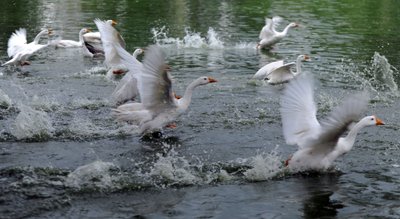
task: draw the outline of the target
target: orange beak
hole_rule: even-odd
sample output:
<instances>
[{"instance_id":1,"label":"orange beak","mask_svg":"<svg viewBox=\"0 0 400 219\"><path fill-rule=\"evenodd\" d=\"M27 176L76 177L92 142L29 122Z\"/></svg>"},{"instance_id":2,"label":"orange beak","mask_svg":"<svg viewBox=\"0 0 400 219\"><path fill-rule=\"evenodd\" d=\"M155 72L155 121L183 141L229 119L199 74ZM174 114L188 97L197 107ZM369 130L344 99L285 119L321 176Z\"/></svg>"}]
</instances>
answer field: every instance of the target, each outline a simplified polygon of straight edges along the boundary
<instances>
[{"instance_id":1,"label":"orange beak","mask_svg":"<svg viewBox=\"0 0 400 219\"><path fill-rule=\"evenodd\" d=\"M118 24L115 20L112 20L112 26L114 26Z\"/></svg>"},{"instance_id":2,"label":"orange beak","mask_svg":"<svg viewBox=\"0 0 400 219\"><path fill-rule=\"evenodd\" d=\"M174 97L178 100L182 98L182 96L178 95L174 92Z\"/></svg>"},{"instance_id":3,"label":"orange beak","mask_svg":"<svg viewBox=\"0 0 400 219\"><path fill-rule=\"evenodd\" d=\"M298 27L301 26L297 23L296 22L294 27Z\"/></svg>"},{"instance_id":4,"label":"orange beak","mask_svg":"<svg viewBox=\"0 0 400 219\"><path fill-rule=\"evenodd\" d=\"M310 56L306 55L304 55L304 61L310 61L311 60Z\"/></svg>"},{"instance_id":5,"label":"orange beak","mask_svg":"<svg viewBox=\"0 0 400 219\"><path fill-rule=\"evenodd\" d=\"M87 28L87 32L92 32L90 28Z\"/></svg>"},{"instance_id":6,"label":"orange beak","mask_svg":"<svg viewBox=\"0 0 400 219\"><path fill-rule=\"evenodd\" d=\"M384 122L382 120L375 116L376 122L377 127L379 125L384 125Z\"/></svg>"},{"instance_id":7,"label":"orange beak","mask_svg":"<svg viewBox=\"0 0 400 219\"><path fill-rule=\"evenodd\" d=\"M217 80L211 77L208 77L209 83L213 83L218 82Z\"/></svg>"}]
</instances>

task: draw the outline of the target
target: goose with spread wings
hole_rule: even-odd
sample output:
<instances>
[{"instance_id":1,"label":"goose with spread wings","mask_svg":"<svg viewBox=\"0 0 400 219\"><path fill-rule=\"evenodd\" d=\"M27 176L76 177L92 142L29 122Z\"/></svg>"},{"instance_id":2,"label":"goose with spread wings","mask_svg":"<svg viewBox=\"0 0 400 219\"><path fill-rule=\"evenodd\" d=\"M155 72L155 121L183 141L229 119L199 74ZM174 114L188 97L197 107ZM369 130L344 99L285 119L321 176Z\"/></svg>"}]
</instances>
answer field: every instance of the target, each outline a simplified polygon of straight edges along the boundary
<instances>
[{"instance_id":1,"label":"goose with spread wings","mask_svg":"<svg viewBox=\"0 0 400 219\"><path fill-rule=\"evenodd\" d=\"M3 64L1 66L12 65L29 65L30 63L27 59L36 52L50 45L49 43L45 44L39 44L41 37L45 35L49 35L53 32L49 29L44 29L40 31L31 43L27 43L27 34L25 28L20 28L13 33L10 38L8 42L8 46L7 53L11 59Z\"/></svg>"},{"instance_id":2,"label":"goose with spread wings","mask_svg":"<svg viewBox=\"0 0 400 219\"><path fill-rule=\"evenodd\" d=\"M278 16L274 16L271 20L271 18L266 18L265 21L265 25L260 32L259 37L260 40L258 44L257 43L257 48L260 49L269 48L283 39L287 34L290 28L298 27L299 25L298 24L293 22L287 25L282 32L279 32L275 29L283 19L282 18Z\"/></svg>"},{"instance_id":3,"label":"goose with spread wings","mask_svg":"<svg viewBox=\"0 0 400 219\"><path fill-rule=\"evenodd\" d=\"M279 84L287 82L297 76L302 72L301 69L301 62L306 61L310 61L310 57L307 55L299 55L296 60L296 62L292 62L284 64L283 60L276 61L271 63L267 64L258 70L253 77L253 79L265 80L267 83L272 84ZM296 71L293 71L292 68L296 68Z\"/></svg>"},{"instance_id":4,"label":"goose with spread wings","mask_svg":"<svg viewBox=\"0 0 400 219\"><path fill-rule=\"evenodd\" d=\"M320 170L326 170L331 166L335 159L351 150L355 142L357 134L364 127L384 124L381 119L373 115L365 117L359 120L362 114L366 111L369 100L368 94L365 92L355 94L345 99L343 103L334 109L326 118L319 122L316 115L317 110L313 95L313 78L306 74L302 74L291 81L284 90L281 102L281 110L283 133L286 143L291 145L298 144L298 150L285 163L288 168L295 171ZM349 129L347 135L344 135L347 129Z\"/></svg>"},{"instance_id":5,"label":"goose with spread wings","mask_svg":"<svg viewBox=\"0 0 400 219\"><path fill-rule=\"evenodd\" d=\"M182 98L176 98L172 89L172 84L171 77L168 71L169 69L165 62L165 56L160 47L153 45L148 48L144 58L142 72L141 70L140 91L141 103L137 103L119 106L114 112L118 120L134 122L139 124L140 132L142 134L160 130L174 122L178 116L185 112L190 105L193 92L196 87L207 84L217 82L214 78L205 76L199 77L189 84Z\"/></svg>"}]
</instances>

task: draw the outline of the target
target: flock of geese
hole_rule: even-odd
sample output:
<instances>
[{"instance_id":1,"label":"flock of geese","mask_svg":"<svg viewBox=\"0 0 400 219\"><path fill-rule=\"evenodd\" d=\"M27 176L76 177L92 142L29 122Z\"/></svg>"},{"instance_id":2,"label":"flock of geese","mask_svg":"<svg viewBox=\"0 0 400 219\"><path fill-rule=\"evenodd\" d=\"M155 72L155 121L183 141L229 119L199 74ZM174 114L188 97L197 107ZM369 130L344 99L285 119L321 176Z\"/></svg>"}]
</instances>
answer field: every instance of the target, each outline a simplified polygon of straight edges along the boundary
<instances>
[{"instance_id":1,"label":"flock of geese","mask_svg":"<svg viewBox=\"0 0 400 219\"><path fill-rule=\"evenodd\" d=\"M176 128L175 119L189 108L194 89L199 86L217 82L213 77L201 76L188 85L183 96L176 95L172 89L172 80L169 72L170 68L165 61L165 55L159 46L152 45L145 49L136 49L133 54L126 51L125 42L119 33L115 28L116 22L112 20L104 21L96 18L94 22L100 32L92 32L86 28L81 29L79 33L79 41L58 39L54 40L48 40L48 44L38 44L42 36L52 34L52 30L47 29L40 32L31 43L27 43L26 36L26 30L22 28L14 32L8 42L7 54L11 59L1 66L12 65L30 65L28 58L36 52L50 45L60 48L81 47L84 55L89 56L104 56L104 63L108 68L107 77L113 78L117 75L124 75L113 92L112 97L117 106L112 112L118 121L123 121L138 125L141 135L166 128ZM308 55L300 55L295 62L285 64L283 60L273 62L266 65L256 72L253 78L266 81L270 85L286 83L281 99L281 111L283 134L287 144L298 145L298 150L284 163L290 170L325 170L331 166L334 160L352 149L358 132L364 127L384 124L380 119L373 115L359 119L366 110L369 100L368 94L364 92L352 95L336 108L324 119L319 122L317 118L317 110L313 92L313 78L309 75L301 72L301 62L311 60ZM275 29L282 20L279 16L271 18L266 18L266 23L259 35L260 40L257 45L257 49L269 49L285 37L290 29L300 25L293 23L288 24L281 33ZM137 60L137 56L145 52L145 56L142 63Z\"/></svg>"}]
</instances>

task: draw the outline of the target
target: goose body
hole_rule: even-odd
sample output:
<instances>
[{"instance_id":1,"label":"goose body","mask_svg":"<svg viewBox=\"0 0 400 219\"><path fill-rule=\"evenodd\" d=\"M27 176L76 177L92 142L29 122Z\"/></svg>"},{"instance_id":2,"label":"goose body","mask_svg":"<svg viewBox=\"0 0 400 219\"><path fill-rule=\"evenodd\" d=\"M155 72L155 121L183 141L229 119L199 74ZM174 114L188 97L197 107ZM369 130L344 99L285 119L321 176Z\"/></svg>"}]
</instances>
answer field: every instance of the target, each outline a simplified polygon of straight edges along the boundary
<instances>
[{"instance_id":1,"label":"goose body","mask_svg":"<svg viewBox=\"0 0 400 219\"><path fill-rule=\"evenodd\" d=\"M265 80L270 84L279 84L287 82L295 77L301 73L301 62L304 61L309 61L310 59L308 55L299 55L296 60L296 62L293 62L284 64L282 60L270 63L264 66L256 72L256 74L252 77L255 79L260 79ZM291 70L295 67L296 71Z\"/></svg>"},{"instance_id":2,"label":"goose body","mask_svg":"<svg viewBox=\"0 0 400 219\"><path fill-rule=\"evenodd\" d=\"M258 44L257 43L257 48L261 49L266 48L272 47L273 45L277 43L284 38L287 34L290 28L298 27L298 24L294 23L290 23L290 24L286 26L282 32L279 32L275 29L277 26L282 20L283 19L277 16L276 16L271 19L272 18L266 18L265 23L265 25L260 32L259 37L260 40Z\"/></svg>"},{"instance_id":3,"label":"goose body","mask_svg":"<svg viewBox=\"0 0 400 219\"><path fill-rule=\"evenodd\" d=\"M78 37L79 41L69 40L58 40L56 44L55 42L55 46L61 48L81 47L85 46L84 45L83 33L84 34L90 32L90 30L86 28L82 28L79 32Z\"/></svg>"},{"instance_id":4,"label":"goose body","mask_svg":"<svg viewBox=\"0 0 400 219\"><path fill-rule=\"evenodd\" d=\"M165 63L165 55L158 46L150 46L146 51L145 57L143 63L143 68L141 74L141 82L140 90L141 104L125 104L118 107L114 112L118 119L128 118L140 125L140 134L143 134L161 129L171 122L176 120L177 117L186 111L190 104L193 91L196 87L216 82L216 80L210 77L203 76L198 78L188 85L183 97L181 99L177 99L172 91L172 84L170 75L167 70L169 70Z\"/></svg>"},{"instance_id":5,"label":"goose body","mask_svg":"<svg viewBox=\"0 0 400 219\"><path fill-rule=\"evenodd\" d=\"M316 116L317 111L313 96L313 91L312 78L306 74L302 74L294 79L289 83L284 91L281 101L281 110L283 133L287 144L298 144L298 150L291 158L287 160L286 164L289 169L295 171L320 170L325 170L331 166L335 159L351 150L354 144L358 132L364 127L376 125L383 125L383 122L375 116L367 116L359 120L360 117L366 109L369 99L367 93L361 93L355 94L347 98L341 105L337 107L323 120L319 122ZM346 131L350 127L348 135L344 135Z\"/></svg>"}]
</instances>

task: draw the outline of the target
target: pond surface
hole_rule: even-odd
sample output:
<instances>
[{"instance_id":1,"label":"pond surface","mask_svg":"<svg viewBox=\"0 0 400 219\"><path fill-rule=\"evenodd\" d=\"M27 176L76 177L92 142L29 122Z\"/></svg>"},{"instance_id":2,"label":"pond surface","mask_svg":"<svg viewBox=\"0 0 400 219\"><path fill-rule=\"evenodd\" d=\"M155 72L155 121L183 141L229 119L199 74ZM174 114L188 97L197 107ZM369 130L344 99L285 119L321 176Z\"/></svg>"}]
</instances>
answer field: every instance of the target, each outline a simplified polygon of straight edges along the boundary
<instances>
[{"instance_id":1,"label":"pond surface","mask_svg":"<svg viewBox=\"0 0 400 219\"><path fill-rule=\"evenodd\" d=\"M51 27L57 35L67 39L77 40L79 30L83 27L96 28L93 22L95 18L118 20L117 28L126 41L128 51L158 43L166 54L175 81L174 88L178 94L183 94L186 85L199 76L207 75L216 78L220 82L197 88L188 111L177 122L178 128L165 131L163 139L158 141L143 140L138 133L138 127L116 122L111 114L110 96L117 83L106 78L103 60L83 57L80 49L62 49L46 48L31 58L32 64L18 69L0 67L0 218L270 218L363 218L367 217L400 218L399 104L400 30L399 1L317 1L214 1L157 0L135 1L78 1L20 0L3 2L0 11L0 63L7 61L7 41L13 31L21 27L27 28L29 42L43 28ZM289 174L282 167L282 161L296 151L296 147L286 145L282 134L278 100L284 86L272 86L251 79L254 73L265 64L277 60L293 61L300 54L310 54L312 61L303 64L303 70L315 77L319 115L324 116L348 94L365 89L372 95L367 114L376 114L385 121L386 126L366 128L359 133L353 150L336 161L334 169L325 173ZM285 20L278 30L293 21L301 24L270 51L257 51L256 44L265 16L281 15Z\"/></svg>"}]
</instances>

